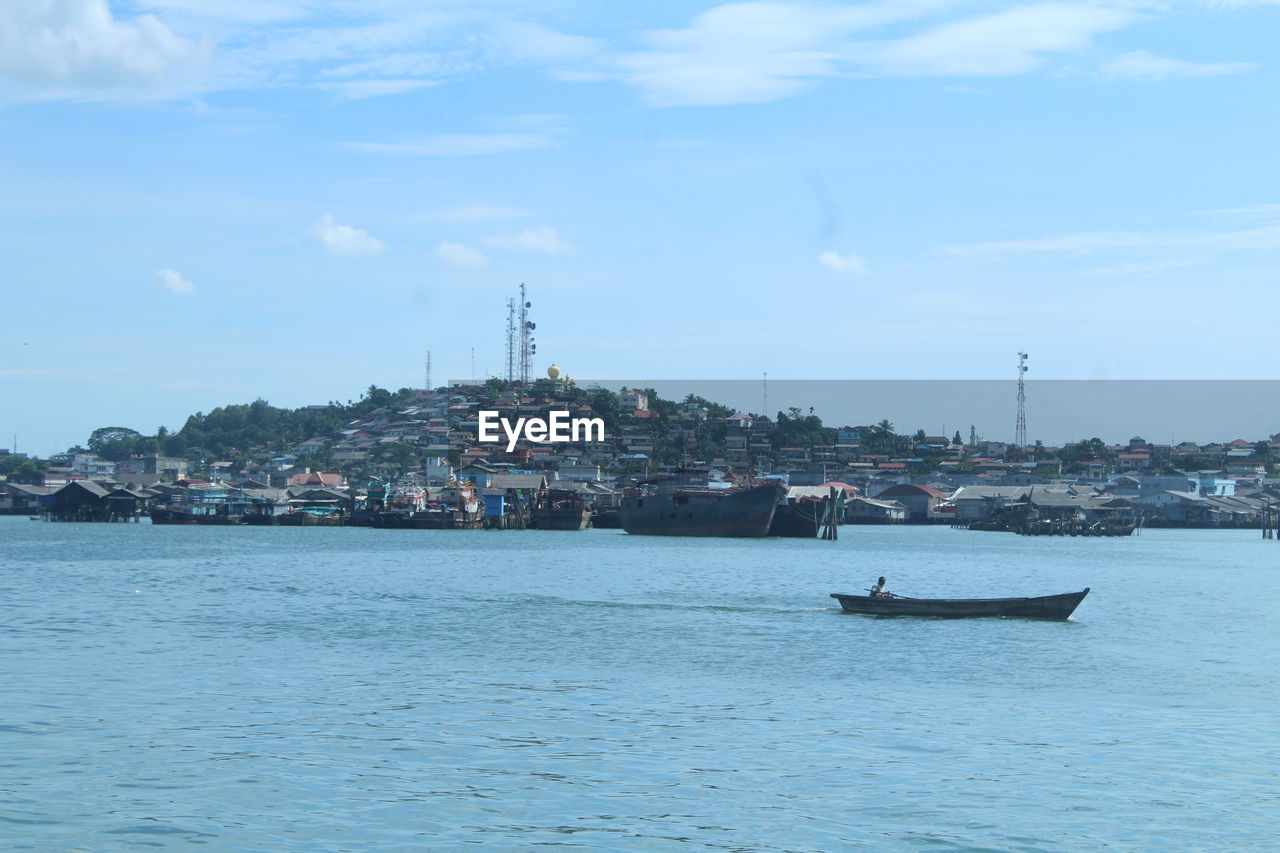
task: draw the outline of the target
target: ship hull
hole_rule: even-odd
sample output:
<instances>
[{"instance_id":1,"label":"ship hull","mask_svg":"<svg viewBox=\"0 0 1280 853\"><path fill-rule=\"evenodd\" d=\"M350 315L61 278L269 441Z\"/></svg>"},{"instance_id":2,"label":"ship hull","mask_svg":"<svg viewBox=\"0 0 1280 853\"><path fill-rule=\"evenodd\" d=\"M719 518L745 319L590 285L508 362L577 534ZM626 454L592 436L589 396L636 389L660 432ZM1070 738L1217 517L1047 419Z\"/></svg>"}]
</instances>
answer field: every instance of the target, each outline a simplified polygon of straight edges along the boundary
<instances>
[{"instance_id":1,"label":"ship hull","mask_svg":"<svg viewBox=\"0 0 1280 853\"><path fill-rule=\"evenodd\" d=\"M793 538L817 538L829 504L825 501L804 501L779 505L776 510L769 531L770 536Z\"/></svg>"},{"instance_id":2,"label":"ship hull","mask_svg":"<svg viewBox=\"0 0 1280 853\"><path fill-rule=\"evenodd\" d=\"M532 525L535 529L544 530L577 531L586 529L591 518L590 510L583 506L582 507L563 509L542 509L535 507L532 512Z\"/></svg>"},{"instance_id":3,"label":"ship hull","mask_svg":"<svg viewBox=\"0 0 1280 853\"><path fill-rule=\"evenodd\" d=\"M239 523L241 516L218 513L194 512L172 507L154 508L150 514L152 524L161 525L229 525Z\"/></svg>"},{"instance_id":4,"label":"ship hull","mask_svg":"<svg viewBox=\"0 0 1280 853\"><path fill-rule=\"evenodd\" d=\"M598 529L620 529L622 528L617 509L610 509L606 510L596 510L591 519L591 526Z\"/></svg>"},{"instance_id":5,"label":"ship hull","mask_svg":"<svg viewBox=\"0 0 1280 853\"><path fill-rule=\"evenodd\" d=\"M785 492L779 485L769 484L720 495L704 492L690 494L677 491L668 493L625 498L618 511L621 526L628 534L707 537L759 538L767 536L780 496Z\"/></svg>"}]
</instances>

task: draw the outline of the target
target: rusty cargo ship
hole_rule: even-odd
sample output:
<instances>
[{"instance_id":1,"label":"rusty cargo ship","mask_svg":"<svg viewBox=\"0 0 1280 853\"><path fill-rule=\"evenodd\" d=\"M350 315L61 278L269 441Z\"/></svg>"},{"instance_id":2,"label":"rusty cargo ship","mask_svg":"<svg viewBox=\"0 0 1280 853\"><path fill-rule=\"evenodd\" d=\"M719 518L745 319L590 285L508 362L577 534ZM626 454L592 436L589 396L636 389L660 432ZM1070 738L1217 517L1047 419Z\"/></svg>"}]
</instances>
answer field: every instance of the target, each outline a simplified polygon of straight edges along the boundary
<instances>
[{"instance_id":1,"label":"rusty cargo ship","mask_svg":"<svg viewBox=\"0 0 1280 853\"><path fill-rule=\"evenodd\" d=\"M618 517L622 528L631 535L648 535L757 538L767 536L780 498L785 495L785 487L775 482L758 485L715 487L703 480L701 485L675 476L644 481L625 495L618 509Z\"/></svg>"}]
</instances>

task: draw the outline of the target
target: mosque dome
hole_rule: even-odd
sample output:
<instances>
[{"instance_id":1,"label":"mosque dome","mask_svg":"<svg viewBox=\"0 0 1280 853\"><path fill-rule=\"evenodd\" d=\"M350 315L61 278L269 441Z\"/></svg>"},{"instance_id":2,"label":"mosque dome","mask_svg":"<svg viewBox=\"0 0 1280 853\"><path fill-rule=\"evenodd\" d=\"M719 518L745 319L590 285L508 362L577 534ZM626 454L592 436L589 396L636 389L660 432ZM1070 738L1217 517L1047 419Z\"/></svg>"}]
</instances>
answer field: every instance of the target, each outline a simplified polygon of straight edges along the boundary
<instances>
[{"instance_id":1,"label":"mosque dome","mask_svg":"<svg viewBox=\"0 0 1280 853\"><path fill-rule=\"evenodd\" d=\"M547 370L547 374L550 379L558 379L561 374L561 369L557 365L553 364Z\"/></svg>"}]
</instances>

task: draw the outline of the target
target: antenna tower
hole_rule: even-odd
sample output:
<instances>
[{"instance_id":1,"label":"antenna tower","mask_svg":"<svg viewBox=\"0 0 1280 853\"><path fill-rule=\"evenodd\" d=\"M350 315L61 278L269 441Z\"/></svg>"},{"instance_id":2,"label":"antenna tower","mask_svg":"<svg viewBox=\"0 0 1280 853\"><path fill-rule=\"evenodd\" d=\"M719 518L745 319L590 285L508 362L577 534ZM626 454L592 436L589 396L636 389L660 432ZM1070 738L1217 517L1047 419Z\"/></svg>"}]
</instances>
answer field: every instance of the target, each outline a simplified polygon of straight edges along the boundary
<instances>
[{"instance_id":1,"label":"antenna tower","mask_svg":"<svg viewBox=\"0 0 1280 853\"><path fill-rule=\"evenodd\" d=\"M1028 356L1025 352L1019 352L1017 395L1017 417L1015 431L1015 445L1020 448L1026 447L1027 442L1025 408L1026 403L1024 376L1028 369L1026 363Z\"/></svg>"},{"instance_id":2,"label":"antenna tower","mask_svg":"<svg viewBox=\"0 0 1280 853\"><path fill-rule=\"evenodd\" d=\"M514 299L508 297L507 302L506 347L506 364L505 377L507 382L514 382L516 378L517 363L516 340L516 308Z\"/></svg>"},{"instance_id":3,"label":"antenna tower","mask_svg":"<svg viewBox=\"0 0 1280 853\"><path fill-rule=\"evenodd\" d=\"M536 324L528 319L531 305L527 298L526 286L523 282L520 286L519 326L519 382L524 386L529 385L533 358L536 351L536 344L532 333L536 328Z\"/></svg>"},{"instance_id":4,"label":"antenna tower","mask_svg":"<svg viewBox=\"0 0 1280 853\"><path fill-rule=\"evenodd\" d=\"M429 394L432 390L431 374L432 372L432 355L431 351L428 351L425 366L425 381L424 390Z\"/></svg>"},{"instance_id":5,"label":"antenna tower","mask_svg":"<svg viewBox=\"0 0 1280 853\"><path fill-rule=\"evenodd\" d=\"M761 417L769 417L768 395L767 380L767 372L764 372L762 378L762 406Z\"/></svg>"}]
</instances>

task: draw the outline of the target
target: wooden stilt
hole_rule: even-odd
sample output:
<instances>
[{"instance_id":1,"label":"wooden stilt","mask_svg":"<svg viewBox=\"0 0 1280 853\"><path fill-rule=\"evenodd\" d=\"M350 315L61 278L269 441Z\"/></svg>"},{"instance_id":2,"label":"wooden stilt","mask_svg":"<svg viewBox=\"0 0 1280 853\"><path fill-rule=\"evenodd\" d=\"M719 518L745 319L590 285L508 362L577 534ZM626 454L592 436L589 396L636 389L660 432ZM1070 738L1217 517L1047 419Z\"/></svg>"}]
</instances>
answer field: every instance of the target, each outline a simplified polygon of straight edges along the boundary
<instances>
[{"instance_id":1,"label":"wooden stilt","mask_svg":"<svg viewBox=\"0 0 1280 853\"><path fill-rule=\"evenodd\" d=\"M836 487L830 487L829 494L824 513L824 521L820 536L821 540L834 541L838 539L837 491Z\"/></svg>"}]
</instances>

